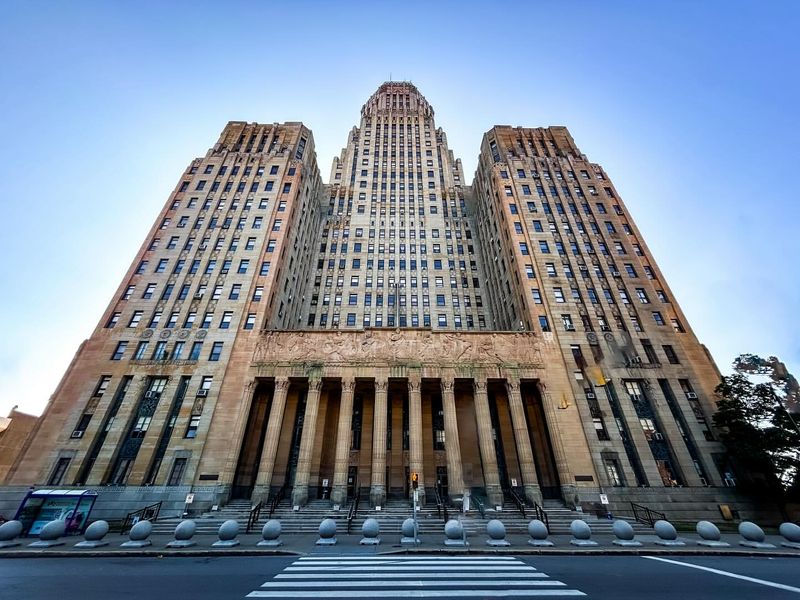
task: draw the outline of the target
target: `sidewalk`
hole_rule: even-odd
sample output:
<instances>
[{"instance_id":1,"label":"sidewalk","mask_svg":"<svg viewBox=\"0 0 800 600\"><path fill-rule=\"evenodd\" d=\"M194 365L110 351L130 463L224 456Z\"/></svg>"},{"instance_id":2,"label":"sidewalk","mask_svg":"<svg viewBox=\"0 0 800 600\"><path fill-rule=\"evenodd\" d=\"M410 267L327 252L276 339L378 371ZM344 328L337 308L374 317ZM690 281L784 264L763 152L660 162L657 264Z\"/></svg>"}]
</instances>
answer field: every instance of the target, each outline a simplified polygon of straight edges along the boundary
<instances>
[{"instance_id":1,"label":"sidewalk","mask_svg":"<svg viewBox=\"0 0 800 600\"><path fill-rule=\"evenodd\" d=\"M245 556L261 555L268 556L318 554L330 555L411 553L432 554L553 555L711 555L800 557L800 551L780 546L784 538L776 535L767 536L766 542L777 546L772 549L756 549L738 545L742 538L736 534L723 534L721 540L731 544L730 548L710 548L696 545L699 537L693 534L679 535L679 539L686 542L686 546L667 547L654 544L659 538L654 535L638 535L635 539L643 543L641 547L626 548L613 545L614 535L597 535L591 538L599 544L589 548L572 546L568 535L555 535L548 538L555 546L544 548L528 546L528 535L510 535L506 538L512 545L499 548L486 545L487 536L483 534L468 536L469 548L448 547L444 545L445 534L421 536L421 543L417 548L401 546L397 534L381 536L381 544L376 546L360 545L361 534L338 534L336 546L316 546L317 534L294 534L282 536L283 545L276 548L265 548L255 546L263 538L258 534L239 535L240 545L233 548L214 548L210 546L218 539L216 535L196 535L193 539L197 545L187 548L166 548L166 544L174 538L169 535L154 535L150 537L152 545L141 549L119 547L127 537L112 532L103 539L109 544L101 548L87 549L75 548L74 544L84 539L80 536L62 537L63 545L43 549L26 547L37 538L20 538L21 546L0 549L0 558L63 557L104 557Z\"/></svg>"}]
</instances>

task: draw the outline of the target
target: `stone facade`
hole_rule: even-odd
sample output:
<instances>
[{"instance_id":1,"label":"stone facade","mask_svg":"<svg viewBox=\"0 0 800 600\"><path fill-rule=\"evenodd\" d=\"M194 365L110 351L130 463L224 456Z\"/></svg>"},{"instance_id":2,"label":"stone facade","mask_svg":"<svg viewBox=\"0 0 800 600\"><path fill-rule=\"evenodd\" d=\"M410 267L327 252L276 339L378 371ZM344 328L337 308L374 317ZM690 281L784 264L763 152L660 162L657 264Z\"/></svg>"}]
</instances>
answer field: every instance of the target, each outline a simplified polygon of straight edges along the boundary
<instances>
[{"instance_id":1,"label":"stone facade","mask_svg":"<svg viewBox=\"0 0 800 600\"><path fill-rule=\"evenodd\" d=\"M301 124L228 123L214 147L190 164L162 210L92 336L81 346L34 432L28 449L9 472L7 493L33 485L93 487L106 492L105 514L130 511L163 496L178 507L180 494L193 489L198 510L239 497L259 501L283 489L297 506L319 497L340 505L361 493L374 505L409 495L411 474L418 474L422 501L436 494L458 500L468 493L502 505L512 487L535 503L546 499L591 506L605 493L614 509L632 501L671 497L684 514L710 515L718 501L732 501L734 478L710 424L718 371L693 333L613 184L600 166L585 159L564 127L532 129L498 126L485 133L474 183L469 187L428 102L412 84L391 81L381 86L362 108L361 119L332 168L330 185L321 183L311 132Z\"/></svg>"}]
</instances>

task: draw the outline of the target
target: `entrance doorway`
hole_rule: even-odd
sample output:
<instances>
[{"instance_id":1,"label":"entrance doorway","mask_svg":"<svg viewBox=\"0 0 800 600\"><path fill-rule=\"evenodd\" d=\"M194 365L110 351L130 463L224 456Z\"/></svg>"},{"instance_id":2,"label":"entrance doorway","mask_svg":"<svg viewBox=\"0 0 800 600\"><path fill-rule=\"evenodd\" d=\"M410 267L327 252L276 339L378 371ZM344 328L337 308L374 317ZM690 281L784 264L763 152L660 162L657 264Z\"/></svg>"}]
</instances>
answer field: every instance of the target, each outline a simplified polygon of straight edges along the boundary
<instances>
[{"instance_id":1,"label":"entrance doorway","mask_svg":"<svg viewBox=\"0 0 800 600\"><path fill-rule=\"evenodd\" d=\"M274 390L274 384L263 382L257 384L253 396L240 450L231 492L231 499L250 499L256 479L262 453L262 444L267 428Z\"/></svg>"}]
</instances>

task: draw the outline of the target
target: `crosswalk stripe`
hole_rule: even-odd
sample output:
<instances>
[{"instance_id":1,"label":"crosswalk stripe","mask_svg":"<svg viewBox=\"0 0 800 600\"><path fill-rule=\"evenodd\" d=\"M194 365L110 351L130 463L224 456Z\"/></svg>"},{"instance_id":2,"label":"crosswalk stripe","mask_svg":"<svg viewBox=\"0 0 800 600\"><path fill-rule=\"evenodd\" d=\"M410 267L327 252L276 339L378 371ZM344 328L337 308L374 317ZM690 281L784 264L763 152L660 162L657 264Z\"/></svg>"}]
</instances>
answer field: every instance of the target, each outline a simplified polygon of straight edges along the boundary
<instances>
[{"instance_id":1,"label":"crosswalk stripe","mask_svg":"<svg viewBox=\"0 0 800 600\"><path fill-rule=\"evenodd\" d=\"M301 579L305 580L318 579L368 579L373 580L377 576L373 573L280 573L275 576L276 579ZM506 579L517 578L523 579L540 578L545 578L548 576L543 573L537 572L512 572L498 571L491 574L493 577ZM412 576L419 578L440 578L453 577L455 573L449 572L438 572L431 572L417 573ZM403 572L399 573L386 572L379 576L384 579L402 579L410 577L413 574ZM483 578L487 577L487 573L459 573L457 577L464 578Z\"/></svg>"},{"instance_id":2,"label":"crosswalk stripe","mask_svg":"<svg viewBox=\"0 0 800 600\"><path fill-rule=\"evenodd\" d=\"M355 561L367 559L372 560L384 560L388 561L407 560L418 560L422 558L433 561L450 560L474 560L478 559L487 561L498 562L517 562L517 559L513 557L493 556L460 556L456 555L436 556L419 556L397 555L370 555L368 556L361 555L357 556L314 556L300 557L297 562L308 561Z\"/></svg>"},{"instance_id":3,"label":"crosswalk stripe","mask_svg":"<svg viewBox=\"0 0 800 600\"><path fill-rule=\"evenodd\" d=\"M289 566L284 570L291 571L308 571L312 572L333 571L363 571L380 572L389 570L394 571L438 570L449 571L460 571L465 567L459 566L436 565L428 566L421 566L387 565L385 566L298 566ZM524 566L514 566L510 565L502 567L507 570L522 571L535 571L534 567ZM473 571L493 571L497 568L493 566L470 566L469 569Z\"/></svg>"},{"instance_id":4,"label":"crosswalk stripe","mask_svg":"<svg viewBox=\"0 0 800 600\"><path fill-rule=\"evenodd\" d=\"M507 597L586 596L582 591L572 589L534 590L530 589L518 590L501 589L497 590L481 589L473 589L469 590L359 590L325 591L325 598L398 598L463 597L476 597L485 598L492 597L503 598ZM264 591L258 590L250 593L247 597L258 598L279 598L283 597L298 598L319 598L320 591Z\"/></svg>"},{"instance_id":5,"label":"crosswalk stripe","mask_svg":"<svg viewBox=\"0 0 800 600\"><path fill-rule=\"evenodd\" d=\"M493 569L501 565L489 563L480 560L470 561L444 561L434 562L420 559L413 561L404 561L395 563L388 561L373 561L369 560L359 561L347 561L305 562L298 566L306 567L311 566L385 566L389 567L395 564L400 565L434 565L461 566L459 567L471 568L475 566L489 566ZM506 563L512 565L515 563Z\"/></svg>"},{"instance_id":6,"label":"crosswalk stripe","mask_svg":"<svg viewBox=\"0 0 800 600\"><path fill-rule=\"evenodd\" d=\"M562 581L548 579L532 581L528 580L506 581L498 578L491 580L426 580L414 579L403 581L276 581L265 582L261 587L266 588L322 588L345 587L369 587L373 588L386 587L449 587L470 586L474 587L535 586L566 586Z\"/></svg>"}]
</instances>

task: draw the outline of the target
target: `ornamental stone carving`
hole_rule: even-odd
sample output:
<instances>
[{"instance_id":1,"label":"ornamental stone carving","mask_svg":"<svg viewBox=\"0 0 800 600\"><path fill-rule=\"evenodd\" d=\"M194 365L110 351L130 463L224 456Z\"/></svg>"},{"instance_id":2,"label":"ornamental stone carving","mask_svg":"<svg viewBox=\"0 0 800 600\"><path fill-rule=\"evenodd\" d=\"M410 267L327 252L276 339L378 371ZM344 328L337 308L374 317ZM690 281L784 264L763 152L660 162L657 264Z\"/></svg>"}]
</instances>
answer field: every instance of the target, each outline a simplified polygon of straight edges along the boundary
<instances>
[{"instance_id":1,"label":"ornamental stone carving","mask_svg":"<svg viewBox=\"0 0 800 600\"><path fill-rule=\"evenodd\" d=\"M530 368L543 368L539 337L531 332L496 332L490 333L468 332L435 332L427 330L389 330L337 331L265 331L261 333L254 357L254 364L322 363L329 365L402 364L409 365L428 364L451 365L455 367L484 366L522 366Z\"/></svg>"}]
</instances>

